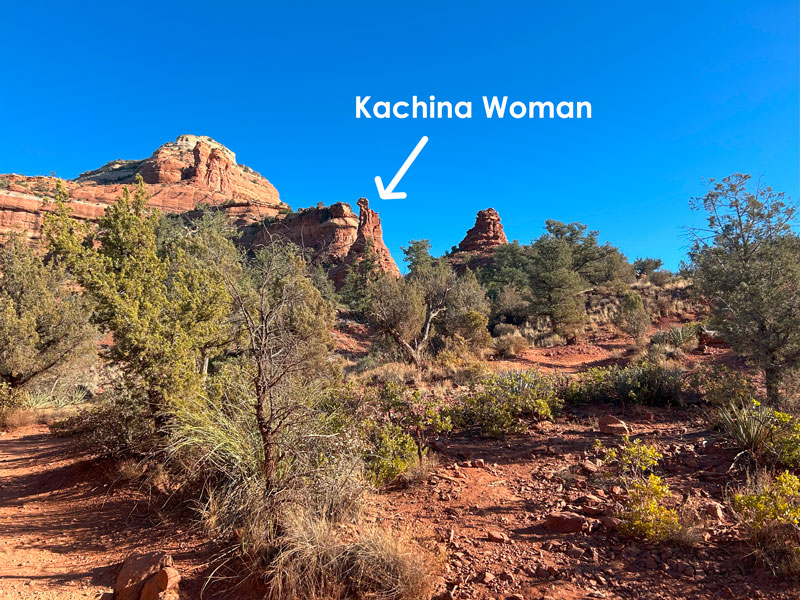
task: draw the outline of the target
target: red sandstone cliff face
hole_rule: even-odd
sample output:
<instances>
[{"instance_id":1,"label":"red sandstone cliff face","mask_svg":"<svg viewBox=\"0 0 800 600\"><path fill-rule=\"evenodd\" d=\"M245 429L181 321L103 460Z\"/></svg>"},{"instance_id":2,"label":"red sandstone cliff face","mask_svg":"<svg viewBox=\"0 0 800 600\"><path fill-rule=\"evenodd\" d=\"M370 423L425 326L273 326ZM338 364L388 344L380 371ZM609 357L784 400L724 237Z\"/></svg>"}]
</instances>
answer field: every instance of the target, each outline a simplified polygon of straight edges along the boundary
<instances>
[{"instance_id":1,"label":"red sandstone cliff face","mask_svg":"<svg viewBox=\"0 0 800 600\"><path fill-rule=\"evenodd\" d=\"M234 153L207 136L181 135L175 141L162 145L149 158L142 160L116 160L65 183L70 199L70 205L77 218L93 221L101 216L106 206L119 198L123 185L133 183L137 174L142 176L152 197L150 205L167 213L180 213L192 210L203 204L220 207L240 227L274 216L287 206L281 202L277 191L266 178L245 166L237 164ZM18 175L0 175L0 234L17 231L32 239L40 237L43 214L53 207L46 202L52 197L57 179L50 177L26 177Z\"/></svg>"},{"instance_id":2,"label":"red sandstone cliff face","mask_svg":"<svg viewBox=\"0 0 800 600\"><path fill-rule=\"evenodd\" d=\"M253 236L253 245L259 245L274 237L283 237L303 247L312 249L316 258L329 267L331 278L338 287L342 284L347 271L347 266L361 259L368 243L376 256L379 268L384 272L399 277L400 272L383 240L381 222L377 212L370 209L367 198L360 198L357 203L359 210L358 218L348 204L337 203L327 207L308 208L279 218L275 222L258 229Z\"/></svg>"},{"instance_id":3,"label":"red sandstone cliff face","mask_svg":"<svg viewBox=\"0 0 800 600\"><path fill-rule=\"evenodd\" d=\"M246 166L237 164L233 151L206 136L181 135L175 141L162 145L149 158L142 160L116 160L64 183L69 195L69 204L76 218L87 221L96 221L103 215L105 208L121 195L123 187L133 183L137 175L141 175L151 195L150 206L167 213L184 213L198 209L201 205L214 206L225 212L242 232L242 244L261 245L270 237L279 236L313 251L317 260L333 268L332 276L337 285L343 280L346 265L358 260L370 240L381 270L399 276L399 270L383 241L380 219L364 198L358 200L360 211L358 218L348 204L338 203L287 214L289 207L280 200L277 190L262 176ZM32 240L40 238L44 214L53 209L51 201L58 179L51 177L29 177L13 175L0 175L0 235L18 231Z\"/></svg>"}]
</instances>

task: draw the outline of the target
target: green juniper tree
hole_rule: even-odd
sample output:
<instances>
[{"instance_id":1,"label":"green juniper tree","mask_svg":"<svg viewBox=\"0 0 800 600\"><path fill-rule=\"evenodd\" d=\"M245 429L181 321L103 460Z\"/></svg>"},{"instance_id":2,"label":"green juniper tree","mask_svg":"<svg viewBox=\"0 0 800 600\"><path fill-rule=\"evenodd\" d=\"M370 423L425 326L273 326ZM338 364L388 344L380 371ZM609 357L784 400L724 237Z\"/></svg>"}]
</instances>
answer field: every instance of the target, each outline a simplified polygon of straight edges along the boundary
<instances>
[{"instance_id":1,"label":"green juniper tree","mask_svg":"<svg viewBox=\"0 0 800 600\"><path fill-rule=\"evenodd\" d=\"M693 240L689 254L696 289L711 302L711 327L718 330L736 351L752 360L764 373L768 399L771 403L779 403L781 382L784 375L800 366L800 238L797 233L795 207L786 202L784 195L751 180L750 175L734 174L719 181L711 180L708 192L702 197L693 200L692 208L706 211L708 227L691 229Z\"/></svg>"},{"instance_id":2,"label":"green juniper tree","mask_svg":"<svg viewBox=\"0 0 800 600\"><path fill-rule=\"evenodd\" d=\"M96 330L89 321L90 310L87 300L68 277L63 269L52 262L43 260L19 237L9 238L0 250L0 382L13 389L21 388L44 378L56 378L77 366L82 365L95 357Z\"/></svg>"}]
</instances>

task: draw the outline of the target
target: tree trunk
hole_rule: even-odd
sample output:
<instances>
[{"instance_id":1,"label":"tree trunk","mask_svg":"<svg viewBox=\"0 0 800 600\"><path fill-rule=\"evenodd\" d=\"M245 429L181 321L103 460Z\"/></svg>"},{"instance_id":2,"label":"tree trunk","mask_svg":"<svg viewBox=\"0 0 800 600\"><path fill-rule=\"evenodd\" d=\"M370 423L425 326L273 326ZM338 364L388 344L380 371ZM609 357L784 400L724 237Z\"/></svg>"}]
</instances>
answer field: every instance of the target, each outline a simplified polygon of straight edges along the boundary
<instances>
[{"instance_id":1,"label":"tree trunk","mask_svg":"<svg viewBox=\"0 0 800 600\"><path fill-rule=\"evenodd\" d=\"M767 402L772 406L778 406L780 403L780 392L779 388L780 380L780 369L772 365L771 365L764 368L766 392L767 396Z\"/></svg>"},{"instance_id":2,"label":"tree trunk","mask_svg":"<svg viewBox=\"0 0 800 600\"><path fill-rule=\"evenodd\" d=\"M264 454L264 465L265 489L269 490L272 486L275 470L275 463L274 450L275 442L274 435L271 429L268 416L266 415L265 407L267 399L267 391L264 385L260 381L256 381L256 417Z\"/></svg>"}]
</instances>

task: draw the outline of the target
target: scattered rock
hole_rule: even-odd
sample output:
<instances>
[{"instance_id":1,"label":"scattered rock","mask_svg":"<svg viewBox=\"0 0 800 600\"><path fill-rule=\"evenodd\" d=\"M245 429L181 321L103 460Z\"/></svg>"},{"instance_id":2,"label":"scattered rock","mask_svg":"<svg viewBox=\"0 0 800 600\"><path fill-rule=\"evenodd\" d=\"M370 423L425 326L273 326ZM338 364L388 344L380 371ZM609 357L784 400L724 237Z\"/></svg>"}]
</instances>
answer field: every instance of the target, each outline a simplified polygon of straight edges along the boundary
<instances>
[{"instance_id":1,"label":"scattered rock","mask_svg":"<svg viewBox=\"0 0 800 600\"><path fill-rule=\"evenodd\" d=\"M546 527L551 530L562 533L580 532L588 528L588 521L584 516L570 512L556 512L547 516L546 523Z\"/></svg>"},{"instance_id":2,"label":"scattered rock","mask_svg":"<svg viewBox=\"0 0 800 600\"><path fill-rule=\"evenodd\" d=\"M610 516L602 516L599 520L602 525L606 528L610 530L616 530L620 525L622 521L618 518Z\"/></svg>"},{"instance_id":3,"label":"scattered rock","mask_svg":"<svg viewBox=\"0 0 800 600\"><path fill-rule=\"evenodd\" d=\"M724 510L720 503L714 501L710 501L704 505L704 509L705 513L709 516L719 521L725 520Z\"/></svg>"},{"instance_id":4,"label":"scattered rock","mask_svg":"<svg viewBox=\"0 0 800 600\"><path fill-rule=\"evenodd\" d=\"M601 433L612 435L629 435L629 428L625 422L611 415L605 415L599 419L599 429Z\"/></svg>"}]
</instances>

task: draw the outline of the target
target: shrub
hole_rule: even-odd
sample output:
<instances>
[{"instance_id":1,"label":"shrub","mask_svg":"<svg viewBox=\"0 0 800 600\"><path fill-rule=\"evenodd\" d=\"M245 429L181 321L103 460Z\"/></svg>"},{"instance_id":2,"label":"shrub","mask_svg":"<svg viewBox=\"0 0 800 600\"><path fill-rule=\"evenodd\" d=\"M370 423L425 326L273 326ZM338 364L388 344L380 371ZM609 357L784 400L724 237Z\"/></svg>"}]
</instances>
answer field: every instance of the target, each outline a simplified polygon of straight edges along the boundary
<instances>
[{"instance_id":1,"label":"shrub","mask_svg":"<svg viewBox=\"0 0 800 600\"><path fill-rule=\"evenodd\" d=\"M79 447L100 456L110 458L143 457L152 451L156 432L151 411L147 408L147 404L139 395L121 386L117 385L98 396L97 403L54 424L52 430L61 435L77 435Z\"/></svg>"},{"instance_id":2,"label":"shrub","mask_svg":"<svg viewBox=\"0 0 800 600\"><path fill-rule=\"evenodd\" d=\"M742 405L750 404L753 400L758 398L758 394L754 385L744 373L733 371L721 365L700 365L692 376L690 383L695 390L707 403L721 407L731 404Z\"/></svg>"},{"instance_id":3,"label":"shrub","mask_svg":"<svg viewBox=\"0 0 800 600\"><path fill-rule=\"evenodd\" d=\"M494 349L495 355L501 358L513 358L523 353L528 347L527 341L522 335L509 333L492 339L492 344Z\"/></svg>"},{"instance_id":4,"label":"shrub","mask_svg":"<svg viewBox=\"0 0 800 600\"><path fill-rule=\"evenodd\" d=\"M785 471L779 475L772 481L764 478L747 489L741 491L734 496L733 505L740 522L747 532L749 541L759 559L776 573L795 575L800 574L800 481L797 476Z\"/></svg>"},{"instance_id":5,"label":"shrub","mask_svg":"<svg viewBox=\"0 0 800 600\"><path fill-rule=\"evenodd\" d=\"M622 367L616 366L592 368L576 376L576 383L570 386L564 396L569 402L586 403L604 401L633 402L638 404L657 405L670 404L681 400L683 390L682 373L680 369L663 366L651 361L644 360Z\"/></svg>"},{"instance_id":6,"label":"shrub","mask_svg":"<svg viewBox=\"0 0 800 600\"><path fill-rule=\"evenodd\" d=\"M643 443L641 439L631 440L625 435L622 445L616 448L605 449L600 443L598 448L604 452L605 464L612 469L624 479L644 480L645 474L654 467L663 456L658 450L656 446Z\"/></svg>"},{"instance_id":7,"label":"shrub","mask_svg":"<svg viewBox=\"0 0 800 600\"><path fill-rule=\"evenodd\" d=\"M681 326L673 326L666 330L658 332L652 336L650 340L652 344L663 344L686 351L690 351L696 348L698 344L697 340L698 326L695 322Z\"/></svg>"},{"instance_id":8,"label":"shrub","mask_svg":"<svg viewBox=\"0 0 800 600\"><path fill-rule=\"evenodd\" d=\"M651 474L647 479L633 483L624 510L620 515L622 522L620 529L625 534L641 538L652 543L657 543L677 539L681 531L680 519L677 511L663 506L662 501L670 496L669 486L658 476Z\"/></svg>"},{"instance_id":9,"label":"shrub","mask_svg":"<svg viewBox=\"0 0 800 600\"><path fill-rule=\"evenodd\" d=\"M379 425L373 422L368 422L366 426L368 433L369 449L365 460L367 478L375 485L379 487L389 483L401 474L407 471L417 460L417 446L414 439L404 431L402 427L391 423L386 423Z\"/></svg>"},{"instance_id":10,"label":"shrub","mask_svg":"<svg viewBox=\"0 0 800 600\"><path fill-rule=\"evenodd\" d=\"M674 276L672 272L664 269L655 271L650 275L648 279L653 285L657 286L662 287L666 285L672 281Z\"/></svg>"},{"instance_id":11,"label":"shrub","mask_svg":"<svg viewBox=\"0 0 800 600\"><path fill-rule=\"evenodd\" d=\"M483 433L494 436L525 431L528 425L527 421L551 418L564 402L557 396L553 379L539 374L533 371L513 371L503 374L495 374L487 377L471 388L463 401L459 416L462 424L479 426Z\"/></svg>"},{"instance_id":12,"label":"shrub","mask_svg":"<svg viewBox=\"0 0 800 600\"><path fill-rule=\"evenodd\" d=\"M623 296L621 305L614 318L614 323L616 327L633 338L635 343L638 345L645 335L650 324L650 320L649 316L644 308L642 299L640 295L634 292L626 292Z\"/></svg>"},{"instance_id":13,"label":"shrub","mask_svg":"<svg viewBox=\"0 0 800 600\"><path fill-rule=\"evenodd\" d=\"M732 402L718 409L716 415L717 421L723 432L742 452L748 452L755 459L765 455L770 447L773 430L773 411L753 399L749 403L740 404Z\"/></svg>"}]
</instances>

